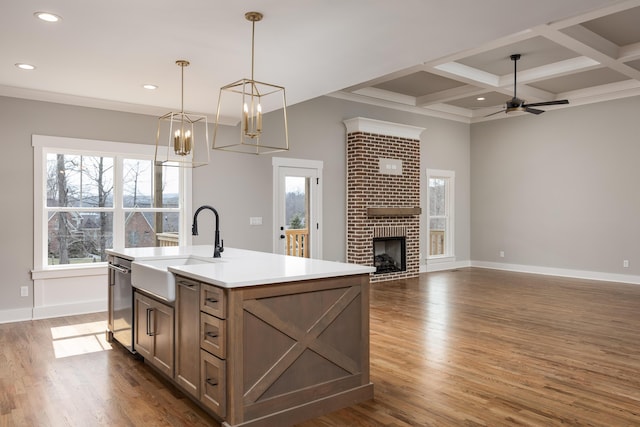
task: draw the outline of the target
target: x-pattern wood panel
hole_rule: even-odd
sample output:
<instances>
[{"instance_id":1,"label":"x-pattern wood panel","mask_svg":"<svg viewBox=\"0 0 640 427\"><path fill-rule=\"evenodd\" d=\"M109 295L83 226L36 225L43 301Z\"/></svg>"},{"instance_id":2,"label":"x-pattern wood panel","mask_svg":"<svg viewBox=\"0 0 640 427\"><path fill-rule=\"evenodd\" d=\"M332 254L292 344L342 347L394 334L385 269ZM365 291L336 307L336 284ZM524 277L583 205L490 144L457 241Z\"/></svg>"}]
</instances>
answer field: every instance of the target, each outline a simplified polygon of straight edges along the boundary
<instances>
[{"instance_id":1,"label":"x-pattern wood panel","mask_svg":"<svg viewBox=\"0 0 640 427\"><path fill-rule=\"evenodd\" d=\"M359 296L361 291L359 287L348 287L336 300L315 322L308 330L304 330L284 320L276 313L259 300L246 300L243 304L243 309L295 341L265 373L245 394L244 399L245 404L255 403L260 397L308 348L338 366L352 374L359 372L361 368L359 363L318 337L331 325L331 324L350 304L355 298Z\"/></svg>"}]
</instances>

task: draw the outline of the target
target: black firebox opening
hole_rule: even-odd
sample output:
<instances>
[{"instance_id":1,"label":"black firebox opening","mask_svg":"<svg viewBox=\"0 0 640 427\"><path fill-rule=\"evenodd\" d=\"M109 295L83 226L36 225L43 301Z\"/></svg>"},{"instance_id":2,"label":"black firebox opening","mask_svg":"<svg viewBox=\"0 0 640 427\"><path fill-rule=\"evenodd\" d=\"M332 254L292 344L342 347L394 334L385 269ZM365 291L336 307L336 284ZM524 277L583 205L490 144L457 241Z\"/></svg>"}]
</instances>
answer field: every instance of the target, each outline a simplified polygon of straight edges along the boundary
<instances>
[{"instance_id":1,"label":"black firebox opening","mask_svg":"<svg viewBox=\"0 0 640 427\"><path fill-rule=\"evenodd\" d=\"M406 241L405 237L386 237L382 238L373 238L373 248L374 266L376 269L375 274L389 273L396 272L406 271Z\"/></svg>"}]
</instances>

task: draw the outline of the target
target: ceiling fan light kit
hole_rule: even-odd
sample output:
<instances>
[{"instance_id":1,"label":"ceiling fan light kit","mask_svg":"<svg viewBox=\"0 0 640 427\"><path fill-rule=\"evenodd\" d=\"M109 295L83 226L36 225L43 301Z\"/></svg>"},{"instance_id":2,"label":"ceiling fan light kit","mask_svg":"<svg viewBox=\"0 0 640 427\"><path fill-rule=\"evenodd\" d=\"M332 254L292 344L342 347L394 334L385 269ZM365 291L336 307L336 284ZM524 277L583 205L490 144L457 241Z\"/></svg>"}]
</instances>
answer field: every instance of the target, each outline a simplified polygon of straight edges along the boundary
<instances>
[{"instance_id":1,"label":"ceiling fan light kit","mask_svg":"<svg viewBox=\"0 0 640 427\"><path fill-rule=\"evenodd\" d=\"M533 107L547 106L568 104L570 102L566 99L526 104L526 101L517 97L517 61L521 59L521 54L512 54L510 57L514 64L514 82L513 97L506 102L505 109L485 116L485 117L489 117L504 112L508 115L524 112L530 113L536 115L543 113L545 111Z\"/></svg>"}]
</instances>

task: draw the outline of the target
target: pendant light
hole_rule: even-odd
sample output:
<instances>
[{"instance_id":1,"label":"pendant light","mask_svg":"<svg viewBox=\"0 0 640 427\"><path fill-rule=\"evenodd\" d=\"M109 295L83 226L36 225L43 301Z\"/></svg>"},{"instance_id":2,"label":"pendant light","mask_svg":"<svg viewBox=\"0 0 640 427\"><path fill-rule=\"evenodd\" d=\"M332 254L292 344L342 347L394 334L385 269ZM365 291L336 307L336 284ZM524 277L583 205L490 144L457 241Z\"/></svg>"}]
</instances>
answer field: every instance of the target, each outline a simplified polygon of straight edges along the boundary
<instances>
[{"instance_id":1,"label":"pendant light","mask_svg":"<svg viewBox=\"0 0 640 427\"><path fill-rule=\"evenodd\" d=\"M251 78L239 80L222 87L220 91L213 138L213 149L217 149L252 154L265 154L289 150L287 124L285 87L257 81L254 78L255 46L255 23L262 20L263 14L259 12L247 12L244 18L252 23L251 60ZM239 123L240 141L223 141L219 131L219 125L222 120L226 122ZM264 116L266 112L271 112L267 121ZM283 112L281 118L277 111Z\"/></svg>"},{"instance_id":2,"label":"pendant light","mask_svg":"<svg viewBox=\"0 0 640 427\"><path fill-rule=\"evenodd\" d=\"M176 64L181 68L181 112L169 112L159 118L156 140L155 162L167 166L188 167L195 168L209 163L208 131L207 117L190 113L184 111L184 68L191 64L186 60L177 60Z\"/></svg>"}]
</instances>

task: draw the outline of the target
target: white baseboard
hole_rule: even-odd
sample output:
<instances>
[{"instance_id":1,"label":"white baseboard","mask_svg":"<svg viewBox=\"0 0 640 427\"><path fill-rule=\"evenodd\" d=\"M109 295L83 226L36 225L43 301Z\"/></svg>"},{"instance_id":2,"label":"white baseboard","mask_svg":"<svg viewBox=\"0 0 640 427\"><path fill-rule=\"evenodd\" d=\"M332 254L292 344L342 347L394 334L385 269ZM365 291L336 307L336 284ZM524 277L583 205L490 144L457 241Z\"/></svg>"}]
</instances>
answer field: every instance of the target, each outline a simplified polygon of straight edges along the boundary
<instances>
[{"instance_id":1,"label":"white baseboard","mask_svg":"<svg viewBox=\"0 0 640 427\"><path fill-rule=\"evenodd\" d=\"M26 308L15 309L7 310L0 310L0 323L8 323L32 320L32 310L31 306Z\"/></svg>"},{"instance_id":2,"label":"white baseboard","mask_svg":"<svg viewBox=\"0 0 640 427\"><path fill-rule=\"evenodd\" d=\"M449 270L467 267L474 267L526 273L583 279L634 284L640 284L640 276L601 272L595 271L580 270L557 268L537 266L479 261L470 261L442 262L432 262L425 264L421 264L419 272L424 273Z\"/></svg>"},{"instance_id":3,"label":"white baseboard","mask_svg":"<svg viewBox=\"0 0 640 427\"><path fill-rule=\"evenodd\" d=\"M470 267L471 265L470 261L457 261L435 262L429 262L425 264L420 265L420 269L419 272L422 273L440 271L450 270L459 268Z\"/></svg>"},{"instance_id":4,"label":"white baseboard","mask_svg":"<svg viewBox=\"0 0 640 427\"><path fill-rule=\"evenodd\" d=\"M90 313L103 312L107 312L107 300L97 300L78 303L60 305L33 307L8 310L0 310L0 324L34 320L75 315L86 314Z\"/></svg>"},{"instance_id":5,"label":"white baseboard","mask_svg":"<svg viewBox=\"0 0 640 427\"><path fill-rule=\"evenodd\" d=\"M100 312L107 312L107 300L98 300L94 301L91 301L60 305L33 307L33 319L41 319L66 316Z\"/></svg>"},{"instance_id":6,"label":"white baseboard","mask_svg":"<svg viewBox=\"0 0 640 427\"><path fill-rule=\"evenodd\" d=\"M613 282L617 282L633 284L640 284L640 276L592 271L567 269L526 265L500 263L481 261L471 261L469 266L476 267L526 273L538 274L565 277Z\"/></svg>"}]
</instances>

